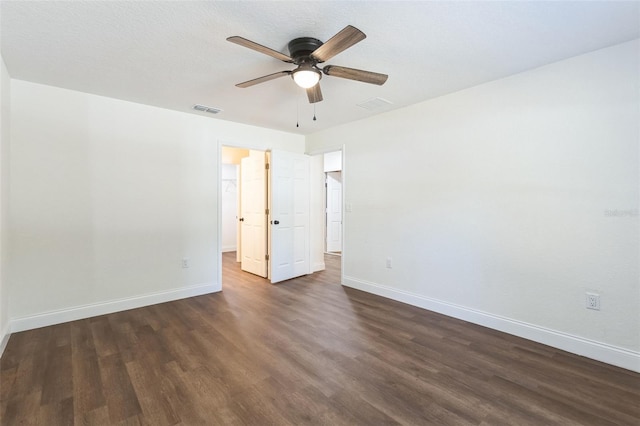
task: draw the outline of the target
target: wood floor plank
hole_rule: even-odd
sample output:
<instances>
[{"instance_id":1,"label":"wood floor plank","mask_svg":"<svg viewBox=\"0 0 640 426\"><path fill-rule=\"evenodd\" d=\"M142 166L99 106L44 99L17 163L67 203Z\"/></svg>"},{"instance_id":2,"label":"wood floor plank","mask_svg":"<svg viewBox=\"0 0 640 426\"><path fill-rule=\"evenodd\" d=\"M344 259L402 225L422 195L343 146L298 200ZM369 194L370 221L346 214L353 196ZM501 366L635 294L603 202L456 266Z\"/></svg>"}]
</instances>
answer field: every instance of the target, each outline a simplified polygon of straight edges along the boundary
<instances>
[{"instance_id":1,"label":"wood floor plank","mask_svg":"<svg viewBox=\"0 0 640 426\"><path fill-rule=\"evenodd\" d=\"M74 426L96 426L103 425L112 424L109 418L109 412L108 407L105 405L90 411L78 411L74 409Z\"/></svg>"},{"instance_id":2,"label":"wood floor plank","mask_svg":"<svg viewBox=\"0 0 640 426\"><path fill-rule=\"evenodd\" d=\"M8 401L3 416L0 420L0 424L5 425L37 425L39 418L41 395L41 390L36 390L20 396L19 398L15 396Z\"/></svg>"},{"instance_id":3,"label":"wood floor plank","mask_svg":"<svg viewBox=\"0 0 640 426\"><path fill-rule=\"evenodd\" d=\"M277 398L288 398L287 394L281 392L277 393L273 391L273 387L268 385L269 377L262 381L254 384L243 392L235 395L232 405L233 412L241 419L244 424L255 425L261 424L282 425L295 425L295 423L288 419L285 414L279 410L277 406L274 402Z\"/></svg>"},{"instance_id":4,"label":"wood floor plank","mask_svg":"<svg viewBox=\"0 0 640 426\"><path fill-rule=\"evenodd\" d=\"M118 346L115 340L115 334L114 334L108 319L106 316L92 318L90 321L90 327L92 332L94 345L98 356L105 357L119 352Z\"/></svg>"},{"instance_id":5,"label":"wood floor plank","mask_svg":"<svg viewBox=\"0 0 640 426\"><path fill-rule=\"evenodd\" d=\"M47 359L48 353L47 348L51 327L46 327L41 329L26 331L23 336L18 336L17 345L13 346L13 335L10 339L5 352L9 354L7 358L8 363L16 367L15 377L6 381L7 383L11 383L11 388L7 391L2 392L6 399L9 400L37 392L40 396L43 385L42 380L47 363ZM5 386L5 382L4 378L6 369L0 369L0 386ZM5 357L4 353L0 363L5 364ZM21 344L25 344L23 348Z\"/></svg>"},{"instance_id":6,"label":"wood floor plank","mask_svg":"<svg viewBox=\"0 0 640 426\"><path fill-rule=\"evenodd\" d=\"M68 398L49 403L45 405L41 405L37 413L33 413L36 420L36 424L43 425L49 424L62 425L74 425L74 415L73 398Z\"/></svg>"},{"instance_id":7,"label":"wood floor plank","mask_svg":"<svg viewBox=\"0 0 640 426\"><path fill-rule=\"evenodd\" d=\"M58 402L72 397L73 393L72 374L72 349L69 343L60 347L55 344L58 342L56 336L52 336L48 350L47 360L42 383L42 398L41 402L43 405Z\"/></svg>"},{"instance_id":8,"label":"wood floor plank","mask_svg":"<svg viewBox=\"0 0 640 426\"><path fill-rule=\"evenodd\" d=\"M339 285L340 257L326 256L327 270L274 285L264 279L240 271L233 252L223 254L223 292L12 334L0 363L0 425L281 425L640 425L640 375L519 338Z\"/></svg>"},{"instance_id":9,"label":"wood floor plank","mask_svg":"<svg viewBox=\"0 0 640 426\"><path fill-rule=\"evenodd\" d=\"M400 423L362 398L358 393L345 389L337 392L330 398L332 409L327 411L320 416L320 423L328 422L328 424L346 424L388 425L391 426L400 425Z\"/></svg>"},{"instance_id":10,"label":"wood floor plank","mask_svg":"<svg viewBox=\"0 0 640 426\"><path fill-rule=\"evenodd\" d=\"M101 381L103 385L103 391L108 407L110 421L114 423L125 420L142 413L139 402L136 395L129 375L124 363L118 353L98 358L101 377Z\"/></svg>"},{"instance_id":11,"label":"wood floor plank","mask_svg":"<svg viewBox=\"0 0 640 426\"><path fill-rule=\"evenodd\" d=\"M168 396L172 388L165 378L164 372L149 365L144 362L136 361L128 362L126 367L134 389L135 390L136 400L139 404L142 416L143 424L152 425L175 425L181 421L169 403Z\"/></svg>"},{"instance_id":12,"label":"wood floor plank","mask_svg":"<svg viewBox=\"0 0 640 426\"><path fill-rule=\"evenodd\" d=\"M101 407L106 406L106 400L103 393L103 386L98 359L97 355L81 355L73 356L72 370L72 376L74 412L81 416L83 413L92 411Z\"/></svg>"}]
</instances>

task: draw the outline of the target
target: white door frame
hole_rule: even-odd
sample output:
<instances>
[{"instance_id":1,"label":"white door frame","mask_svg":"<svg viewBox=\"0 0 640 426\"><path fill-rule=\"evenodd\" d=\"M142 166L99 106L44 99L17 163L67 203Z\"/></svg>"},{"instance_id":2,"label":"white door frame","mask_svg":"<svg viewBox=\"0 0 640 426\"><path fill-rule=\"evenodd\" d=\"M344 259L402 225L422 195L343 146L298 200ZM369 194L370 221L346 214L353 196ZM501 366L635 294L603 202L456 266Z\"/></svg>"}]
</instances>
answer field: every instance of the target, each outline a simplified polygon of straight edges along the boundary
<instances>
[{"instance_id":1,"label":"white door frame","mask_svg":"<svg viewBox=\"0 0 640 426\"><path fill-rule=\"evenodd\" d=\"M222 242L222 211L221 207L222 175L222 147L225 146L237 148L270 151L262 145L218 139L218 172L217 177L218 181L217 202L217 229L218 233L217 246L218 282L220 290L222 290L222 252L221 248ZM312 156L337 151L342 151L342 168L343 190L342 194L343 212L343 234L341 264L341 271L340 282L344 286L344 269L345 261L348 257L348 245L346 245L344 236L350 216L345 210L348 179L348 172L346 166L346 162L347 154L345 145L341 144L329 147L312 150L304 153Z\"/></svg>"},{"instance_id":2,"label":"white door frame","mask_svg":"<svg viewBox=\"0 0 640 426\"><path fill-rule=\"evenodd\" d=\"M218 181L217 196L217 230L218 234L217 245L217 263L218 271L217 278L220 290L222 290L222 213L222 209L221 205L222 201L222 146L251 150L264 151L268 151L268 149L260 145L243 142L238 142L227 140L218 139L217 142L218 148L217 152L218 158L218 172L217 177Z\"/></svg>"},{"instance_id":3,"label":"white door frame","mask_svg":"<svg viewBox=\"0 0 640 426\"><path fill-rule=\"evenodd\" d=\"M320 148L306 152L306 154L311 156L322 155L326 153L340 151L342 152L342 210L343 214L342 227L342 254L340 258L341 262L340 281L341 285L344 285L344 267L346 260L348 257L348 247L345 243L345 230L347 226L349 218L349 213L345 209L346 204L347 182L348 183L346 165L346 144Z\"/></svg>"}]
</instances>

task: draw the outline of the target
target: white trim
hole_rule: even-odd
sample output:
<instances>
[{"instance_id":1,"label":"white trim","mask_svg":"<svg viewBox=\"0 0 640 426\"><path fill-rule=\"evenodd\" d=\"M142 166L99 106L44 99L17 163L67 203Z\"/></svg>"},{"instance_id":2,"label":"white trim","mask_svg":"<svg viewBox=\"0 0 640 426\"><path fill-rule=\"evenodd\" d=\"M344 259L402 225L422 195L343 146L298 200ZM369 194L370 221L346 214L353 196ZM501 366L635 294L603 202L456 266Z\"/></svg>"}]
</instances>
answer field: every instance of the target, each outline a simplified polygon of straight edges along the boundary
<instances>
[{"instance_id":1,"label":"white trim","mask_svg":"<svg viewBox=\"0 0 640 426\"><path fill-rule=\"evenodd\" d=\"M218 139L218 143L220 150L221 155L222 152L222 147L225 146L232 148L237 148L247 150L253 150L265 152L271 150L271 144L269 147L265 147L265 145L253 142L243 141L234 141L228 140ZM219 156L219 163L222 164L222 155Z\"/></svg>"},{"instance_id":2,"label":"white trim","mask_svg":"<svg viewBox=\"0 0 640 426\"><path fill-rule=\"evenodd\" d=\"M19 318L11 318L10 327L11 332L18 332L48 326L91 317L157 304L220 291L221 287L219 283L206 283L183 288L152 293L128 298L114 300L92 304L83 305Z\"/></svg>"},{"instance_id":3,"label":"white trim","mask_svg":"<svg viewBox=\"0 0 640 426\"><path fill-rule=\"evenodd\" d=\"M640 352L630 350L599 342L566 333L476 310L389 287L343 275L342 285L422 308L520 337L557 348L572 353L633 371L640 372Z\"/></svg>"},{"instance_id":4,"label":"white trim","mask_svg":"<svg viewBox=\"0 0 640 426\"><path fill-rule=\"evenodd\" d=\"M222 188L222 156L223 142L218 138L218 159L217 163L218 173L217 179L218 179L216 203L217 201L217 216L216 220L217 230L217 248L216 258L218 271L217 274L218 285L221 291L223 277L222 276L222 248L221 250L222 242L222 194L221 196ZM240 195L238 192L238 198Z\"/></svg>"},{"instance_id":5,"label":"white trim","mask_svg":"<svg viewBox=\"0 0 640 426\"><path fill-rule=\"evenodd\" d=\"M11 334L10 331L8 324L6 328L5 326L5 329L0 331L0 358L1 358L5 349L7 345Z\"/></svg>"},{"instance_id":6,"label":"white trim","mask_svg":"<svg viewBox=\"0 0 640 426\"><path fill-rule=\"evenodd\" d=\"M316 263L312 265L312 269L311 273L318 272L316 271L321 271L326 269L326 266L324 262L316 262Z\"/></svg>"},{"instance_id":7,"label":"white trim","mask_svg":"<svg viewBox=\"0 0 640 426\"><path fill-rule=\"evenodd\" d=\"M345 208L347 200L346 196L347 190L347 176L345 168L346 162L346 146L344 143L341 148L342 154L342 170L341 172L342 182L342 241L341 246L342 250L340 262L340 282L345 283L345 269L347 253L347 246L346 242L347 240L345 236L347 231L347 224L349 219Z\"/></svg>"},{"instance_id":8,"label":"white trim","mask_svg":"<svg viewBox=\"0 0 640 426\"><path fill-rule=\"evenodd\" d=\"M340 145L328 146L323 146L315 149L311 151L305 151L305 154L311 156L319 155L327 153L339 151L343 151L344 149L344 144L338 144Z\"/></svg>"},{"instance_id":9,"label":"white trim","mask_svg":"<svg viewBox=\"0 0 640 426\"><path fill-rule=\"evenodd\" d=\"M221 250L223 253L226 252L232 252L237 251L237 246L235 245L231 245L233 246L222 246Z\"/></svg>"}]
</instances>

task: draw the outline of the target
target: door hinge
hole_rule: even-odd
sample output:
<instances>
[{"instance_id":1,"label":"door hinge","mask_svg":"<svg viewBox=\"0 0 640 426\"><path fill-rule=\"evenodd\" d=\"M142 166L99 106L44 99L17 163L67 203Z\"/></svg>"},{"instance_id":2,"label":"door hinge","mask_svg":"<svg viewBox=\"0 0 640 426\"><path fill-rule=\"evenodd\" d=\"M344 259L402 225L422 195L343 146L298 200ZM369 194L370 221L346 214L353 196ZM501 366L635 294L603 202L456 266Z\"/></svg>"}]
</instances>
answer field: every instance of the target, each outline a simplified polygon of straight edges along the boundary
<instances>
[{"instance_id":1,"label":"door hinge","mask_svg":"<svg viewBox=\"0 0 640 426\"><path fill-rule=\"evenodd\" d=\"M265 260L269 260L269 256L267 253L265 256Z\"/></svg>"},{"instance_id":2,"label":"door hinge","mask_svg":"<svg viewBox=\"0 0 640 426\"><path fill-rule=\"evenodd\" d=\"M269 209L265 209L265 214L268 215L269 215Z\"/></svg>"},{"instance_id":3,"label":"door hinge","mask_svg":"<svg viewBox=\"0 0 640 426\"><path fill-rule=\"evenodd\" d=\"M268 170L270 169L270 167L269 163L265 163L265 169Z\"/></svg>"}]
</instances>

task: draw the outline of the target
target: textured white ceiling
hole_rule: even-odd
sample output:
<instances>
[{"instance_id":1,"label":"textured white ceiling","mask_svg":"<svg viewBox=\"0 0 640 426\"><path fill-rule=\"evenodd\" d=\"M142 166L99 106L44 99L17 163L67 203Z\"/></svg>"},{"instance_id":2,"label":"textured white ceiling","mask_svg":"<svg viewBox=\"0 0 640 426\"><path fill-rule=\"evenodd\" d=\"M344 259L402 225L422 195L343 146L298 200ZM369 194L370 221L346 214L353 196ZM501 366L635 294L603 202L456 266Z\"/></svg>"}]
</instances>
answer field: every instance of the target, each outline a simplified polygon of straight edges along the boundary
<instances>
[{"instance_id":1,"label":"textured white ceiling","mask_svg":"<svg viewBox=\"0 0 640 426\"><path fill-rule=\"evenodd\" d=\"M418 102L597 49L640 37L640 2L628 2L418 2L325 1L261 2L116 2L1 1L1 51L11 77L24 80L253 125L305 134ZM368 35L366 39L326 63L389 74L389 80L383 87L326 76L321 80L324 101L316 105L318 121L312 121L313 107L307 103L305 92L285 77L242 90L234 84L293 66L224 40L235 34L288 54L286 44L295 37L310 36L325 41L348 24L354 25ZM378 96L394 104L371 112L356 105ZM195 103L223 109L216 117L190 110ZM300 127L295 127L298 110Z\"/></svg>"}]
</instances>

